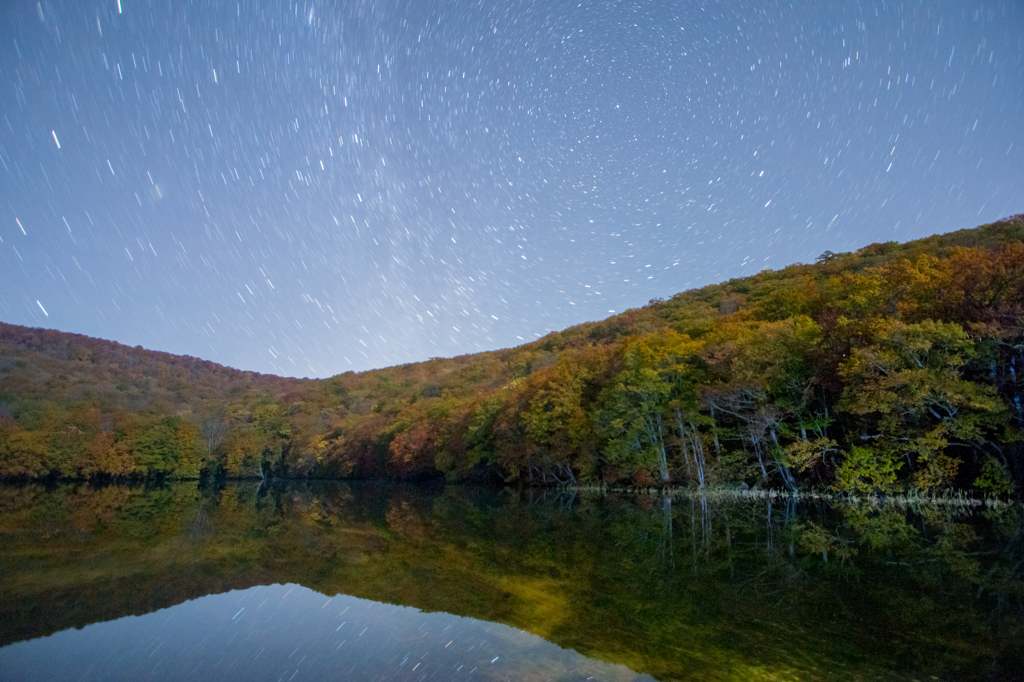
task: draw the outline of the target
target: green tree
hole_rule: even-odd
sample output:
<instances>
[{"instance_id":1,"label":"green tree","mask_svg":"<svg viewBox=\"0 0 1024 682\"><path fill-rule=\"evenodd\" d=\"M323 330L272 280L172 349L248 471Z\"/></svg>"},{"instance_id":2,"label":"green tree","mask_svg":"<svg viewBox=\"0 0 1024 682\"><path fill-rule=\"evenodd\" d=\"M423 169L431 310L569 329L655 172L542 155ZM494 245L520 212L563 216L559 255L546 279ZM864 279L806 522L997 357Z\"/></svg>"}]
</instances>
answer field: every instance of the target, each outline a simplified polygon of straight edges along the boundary
<instances>
[{"instance_id":1,"label":"green tree","mask_svg":"<svg viewBox=\"0 0 1024 682\"><path fill-rule=\"evenodd\" d=\"M974 354L974 343L958 324L929 321L910 325L895 319L880 319L872 325L874 343L854 350L839 370L848 384L839 407L857 418L859 438L876 462L890 474L877 479L881 490L892 489L897 480L890 476L901 469L904 461L911 474L910 484L923 490L951 485L963 461L953 453L952 445L962 452L982 451L991 438L1005 435L1007 410L992 387L962 378L962 367ZM865 463L868 457L861 453L856 456ZM836 483L841 486L849 479L843 478Z\"/></svg>"},{"instance_id":2,"label":"green tree","mask_svg":"<svg viewBox=\"0 0 1024 682\"><path fill-rule=\"evenodd\" d=\"M671 481L666 439L670 434L665 415L675 413L681 426L683 410L692 403L692 388L688 380L693 370L689 363L700 352L701 344L670 329L625 341L622 353L623 370L616 375L606 390L598 416L599 426L608 440L606 451L609 463L631 470L656 468L662 485Z\"/></svg>"}]
</instances>

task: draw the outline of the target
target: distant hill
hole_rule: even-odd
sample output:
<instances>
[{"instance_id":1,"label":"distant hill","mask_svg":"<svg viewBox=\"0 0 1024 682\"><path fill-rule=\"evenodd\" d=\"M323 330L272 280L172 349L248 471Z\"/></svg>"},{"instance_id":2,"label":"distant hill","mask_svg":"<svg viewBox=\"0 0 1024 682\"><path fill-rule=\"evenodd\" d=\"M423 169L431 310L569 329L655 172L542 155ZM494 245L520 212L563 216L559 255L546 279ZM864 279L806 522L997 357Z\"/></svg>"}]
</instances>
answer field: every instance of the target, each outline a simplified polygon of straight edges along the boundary
<instances>
[{"instance_id":1,"label":"distant hill","mask_svg":"<svg viewBox=\"0 0 1024 682\"><path fill-rule=\"evenodd\" d=\"M1024 482L1024 411L1024 216L1014 216L989 225L906 243L871 244L853 253L825 253L813 264L800 264L681 293L600 321L579 325L519 347L314 380L284 379L68 333L0 324L0 478L380 477L502 481L544 485L558 483L626 483L639 486L738 483L760 486L889 492L965 488L1002 495Z\"/></svg>"}]
</instances>

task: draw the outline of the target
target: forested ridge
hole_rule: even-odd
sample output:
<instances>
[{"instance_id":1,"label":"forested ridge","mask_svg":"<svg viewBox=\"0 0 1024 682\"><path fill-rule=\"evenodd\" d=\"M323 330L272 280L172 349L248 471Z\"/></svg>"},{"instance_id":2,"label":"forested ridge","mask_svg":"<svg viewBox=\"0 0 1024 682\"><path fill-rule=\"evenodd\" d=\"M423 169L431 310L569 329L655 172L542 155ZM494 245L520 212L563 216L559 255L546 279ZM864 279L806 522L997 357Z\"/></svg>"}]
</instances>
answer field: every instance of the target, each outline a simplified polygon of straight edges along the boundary
<instances>
[{"instance_id":1,"label":"forested ridge","mask_svg":"<svg viewBox=\"0 0 1024 682\"><path fill-rule=\"evenodd\" d=\"M872 244L852 253L824 253L813 265L800 264L677 294L598 322L582 324L516 348L423 362L317 380L279 378L72 334L0 324L0 478L18 478L373 477L503 481L530 484L579 483L692 486L745 483L752 486L886 493L971 489L988 494L1010 494L1024 482L1024 215L996 223L904 244Z\"/></svg>"}]
</instances>

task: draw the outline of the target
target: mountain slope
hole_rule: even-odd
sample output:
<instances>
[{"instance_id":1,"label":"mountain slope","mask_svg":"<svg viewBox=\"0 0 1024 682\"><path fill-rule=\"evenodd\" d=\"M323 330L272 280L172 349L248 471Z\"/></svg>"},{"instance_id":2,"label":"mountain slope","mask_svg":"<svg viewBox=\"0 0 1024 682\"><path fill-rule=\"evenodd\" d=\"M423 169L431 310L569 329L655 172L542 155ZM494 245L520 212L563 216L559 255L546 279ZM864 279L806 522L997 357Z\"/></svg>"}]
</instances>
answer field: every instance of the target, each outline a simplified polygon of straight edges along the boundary
<instances>
[{"instance_id":1,"label":"mountain slope","mask_svg":"<svg viewBox=\"0 0 1024 682\"><path fill-rule=\"evenodd\" d=\"M707 485L716 481L792 487L817 486L852 491L889 491L973 486L999 494L1024 481L1024 455L1021 448L1024 355L1024 218L1016 216L993 224L903 244L874 244L849 254L824 254L813 265L797 265L682 293L598 322L583 324L519 347L317 380L288 379L232 370L215 364L58 332L0 325L0 477L194 477L203 474L241 476L387 477L516 480L539 484L588 481Z\"/></svg>"}]
</instances>

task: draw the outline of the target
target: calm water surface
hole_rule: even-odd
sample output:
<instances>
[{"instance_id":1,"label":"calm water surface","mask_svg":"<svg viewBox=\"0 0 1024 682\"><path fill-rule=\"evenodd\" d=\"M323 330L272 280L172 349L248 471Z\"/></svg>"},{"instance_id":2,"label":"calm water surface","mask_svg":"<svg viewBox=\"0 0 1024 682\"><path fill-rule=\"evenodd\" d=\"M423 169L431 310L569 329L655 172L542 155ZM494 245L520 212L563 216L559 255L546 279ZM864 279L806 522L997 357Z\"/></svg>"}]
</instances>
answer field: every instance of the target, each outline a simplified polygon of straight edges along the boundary
<instances>
[{"instance_id":1,"label":"calm water surface","mask_svg":"<svg viewBox=\"0 0 1024 682\"><path fill-rule=\"evenodd\" d=\"M116 486L0 487L0 677L7 679L308 679L443 680L834 679L1020 679L1024 666L1024 546L1020 505L970 510L954 506L908 508L864 503L839 507L793 500L578 496L548 492L341 483L273 486L244 483L213 491L187 483L152 489Z\"/></svg>"},{"instance_id":2,"label":"calm water surface","mask_svg":"<svg viewBox=\"0 0 1024 682\"><path fill-rule=\"evenodd\" d=\"M386 679L506 680L593 679L630 681L653 680L621 666L592 660L525 632L504 625L339 595L329 598L299 585L270 585L206 596L143 616L130 616L8 646L0 655L3 668L20 680L170 680L203 679L273 680Z\"/></svg>"}]
</instances>

